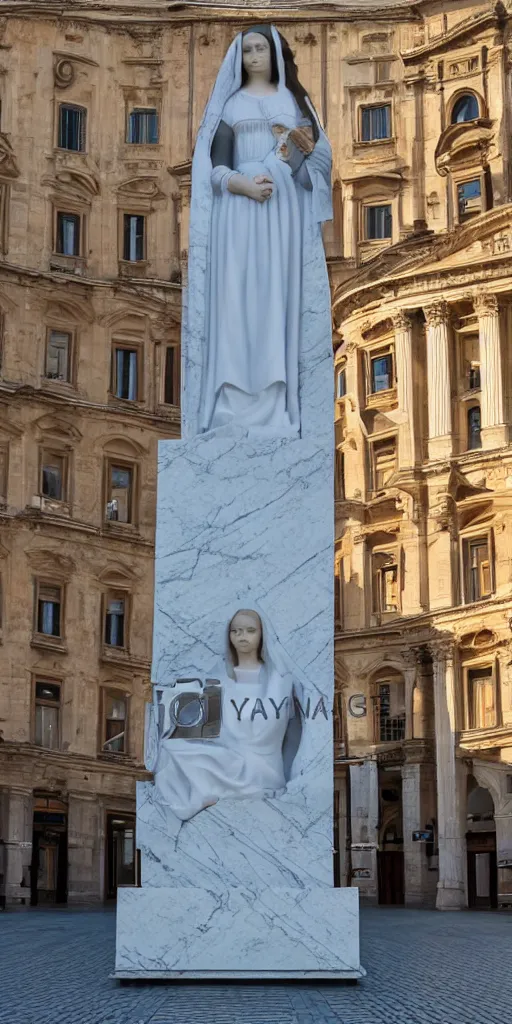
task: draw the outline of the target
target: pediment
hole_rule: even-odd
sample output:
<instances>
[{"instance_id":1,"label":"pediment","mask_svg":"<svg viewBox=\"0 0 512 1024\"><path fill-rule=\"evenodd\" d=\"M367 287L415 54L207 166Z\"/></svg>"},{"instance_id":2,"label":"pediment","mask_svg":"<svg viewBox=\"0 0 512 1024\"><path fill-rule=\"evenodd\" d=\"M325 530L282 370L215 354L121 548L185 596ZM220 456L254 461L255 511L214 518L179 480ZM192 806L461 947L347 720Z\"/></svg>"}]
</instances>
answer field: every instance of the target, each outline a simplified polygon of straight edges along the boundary
<instances>
[{"instance_id":1,"label":"pediment","mask_svg":"<svg viewBox=\"0 0 512 1024\"><path fill-rule=\"evenodd\" d=\"M20 173L14 151L6 135L0 132L0 179L14 179L18 177Z\"/></svg>"},{"instance_id":2,"label":"pediment","mask_svg":"<svg viewBox=\"0 0 512 1024\"><path fill-rule=\"evenodd\" d=\"M76 54L57 51L53 54L54 60L53 69L55 86L60 89L65 89L72 85L76 79L78 70L84 66L99 67L98 63L92 59Z\"/></svg>"},{"instance_id":3,"label":"pediment","mask_svg":"<svg viewBox=\"0 0 512 1024\"><path fill-rule=\"evenodd\" d=\"M48 414L36 421L34 425L36 431L42 439L51 437L58 441L69 443L76 443L82 439L82 434L78 429L75 424L62 417Z\"/></svg>"},{"instance_id":4,"label":"pediment","mask_svg":"<svg viewBox=\"0 0 512 1024\"><path fill-rule=\"evenodd\" d=\"M117 186L115 190L119 198L153 202L167 199L166 195L160 188L158 182L154 177L146 176L140 176L128 179Z\"/></svg>"},{"instance_id":5,"label":"pediment","mask_svg":"<svg viewBox=\"0 0 512 1024\"><path fill-rule=\"evenodd\" d=\"M493 122L488 118L478 118L471 121L449 125L443 132L436 148L435 157L436 169L440 175L446 176L452 167L467 164L483 166L494 134L493 129Z\"/></svg>"},{"instance_id":6,"label":"pediment","mask_svg":"<svg viewBox=\"0 0 512 1024\"><path fill-rule=\"evenodd\" d=\"M42 548L27 552L27 560L32 570L40 575L45 575L50 579L57 578L61 580L67 580L76 570L76 566L74 561L70 557L51 549L44 549Z\"/></svg>"},{"instance_id":7,"label":"pediment","mask_svg":"<svg viewBox=\"0 0 512 1024\"><path fill-rule=\"evenodd\" d=\"M123 437L113 437L110 435L99 439L98 445L102 447L105 453L117 457L137 458L147 453L147 449L134 440Z\"/></svg>"},{"instance_id":8,"label":"pediment","mask_svg":"<svg viewBox=\"0 0 512 1024\"><path fill-rule=\"evenodd\" d=\"M137 576L132 569L118 563L110 563L98 573L97 578L102 585L114 588L118 587L121 588L131 587Z\"/></svg>"},{"instance_id":9,"label":"pediment","mask_svg":"<svg viewBox=\"0 0 512 1024\"><path fill-rule=\"evenodd\" d=\"M70 321L85 322L92 322L94 318L94 312L88 304L74 300L62 299L48 302L46 309L46 314L47 318L66 322Z\"/></svg>"},{"instance_id":10,"label":"pediment","mask_svg":"<svg viewBox=\"0 0 512 1024\"><path fill-rule=\"evenodd\" d=\"M76 200L88 202L100 193L100 184L96 176L89 171L71 168L62 168L56 172L54 176L47 176L42 179L42 184L51 187L60 198L70 198Z\"/></svg>"}]
</instances>

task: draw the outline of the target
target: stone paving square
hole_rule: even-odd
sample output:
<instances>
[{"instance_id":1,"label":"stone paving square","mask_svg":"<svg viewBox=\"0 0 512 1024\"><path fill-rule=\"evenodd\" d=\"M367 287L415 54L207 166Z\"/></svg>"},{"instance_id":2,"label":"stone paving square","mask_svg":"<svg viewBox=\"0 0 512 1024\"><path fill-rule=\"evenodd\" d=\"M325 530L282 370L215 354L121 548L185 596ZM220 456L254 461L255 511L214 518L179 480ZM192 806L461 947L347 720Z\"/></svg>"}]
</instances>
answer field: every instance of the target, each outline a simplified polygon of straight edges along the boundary
<instances>
[{"instance_id":1,"label":"stone paving square","mask_svg":"<svg viewBox=\"0 0 512 1024\"><path fill-rule=\"evenodd\" d=\"M444 913L418 910L365 908L361 911L362 961L369 975L357 985L296 983L192 984L143 983L122 985L108 977L114 960L115 914L111 909L51 909L11 911L0 915L0 1024L512 1024L512 913Z\"/></svg>"}]
</instances>

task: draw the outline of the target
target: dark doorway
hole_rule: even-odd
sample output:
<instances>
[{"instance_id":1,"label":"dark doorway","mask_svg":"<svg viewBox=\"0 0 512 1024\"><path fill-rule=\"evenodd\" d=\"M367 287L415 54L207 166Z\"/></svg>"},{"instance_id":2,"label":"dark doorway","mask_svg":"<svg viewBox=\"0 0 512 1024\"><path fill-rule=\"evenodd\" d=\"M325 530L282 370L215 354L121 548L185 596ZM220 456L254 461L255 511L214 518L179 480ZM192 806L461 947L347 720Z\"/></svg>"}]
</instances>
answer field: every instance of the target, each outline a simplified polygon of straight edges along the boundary
<instances>
[{"instance_id":1,"label":"dark doorway","mask_svg":"<svg viewBox=\"0 0 512 1024\"><path fill-rule=\"evenodd\" d=\"M468 904L470 908L492 909L497 907L497 869L496 838L495 833L476 832L467 834L468 880Z\"/></svg>"},{"instance_id":2,"label":"dark doorway","mask_svg":"<svg viewBox=\"0 0 512 1024\"><path fill-rule=\"evenodd\" d=\"M378 865L379 905L404 905L404 855L402 851L390 850L386 850L377 852Z\"/></svg>"},{"instance_id":3,"label":"dark doorway","mask_svg":"<svg viewBox=\"0 0 512 1024\"><path fill-rule=\"evenodd\" d=\"M131 815L108 813L107 818L106 899L116 899L117 889L119 885L130 886L135 885L135 817Z\"/></svg>"},{"instance_id":4,"label":"dark doorway","mask_svg":"<svg viewBox=\"0 0 512 1024\"><path fill-rule=\"evenodd\" d=\"M32 906L47 904L62 904L67 902L68 853L67 830L67 807L61 801L50 796L35 796L34 801L32 856L30 872L30 902Z\"/></svg>"}]
</instances>

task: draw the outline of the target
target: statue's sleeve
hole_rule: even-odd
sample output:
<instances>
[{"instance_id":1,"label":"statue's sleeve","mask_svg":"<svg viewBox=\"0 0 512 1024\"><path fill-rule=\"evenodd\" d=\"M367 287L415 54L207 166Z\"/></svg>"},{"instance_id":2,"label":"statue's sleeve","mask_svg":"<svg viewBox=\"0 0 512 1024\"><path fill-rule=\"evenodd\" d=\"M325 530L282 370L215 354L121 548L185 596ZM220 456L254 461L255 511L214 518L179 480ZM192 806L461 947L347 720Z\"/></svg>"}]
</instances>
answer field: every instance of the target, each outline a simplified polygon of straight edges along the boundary
<instances>
[{"instance_id":1,"label":"statue's sleeve","mask_svg":"<svg viewBox=\"0 0 512 1024\"><path fill-rule=\"evenodd\" d=\"M299 184L307 190L311 191L313 187L308 171L305 154L289 139L287 145L289 149L289 153L288 162L295 180Z\"/></svg>"},{"instance_id":2,"label":"statue's sleeve","mask_svg":"<svg viewBox=\"0 0 512 1024\"><path fill-rule=\"evenodd\" d=\"M212 169L211 180L214 193L219 195L226 191L229 180L237 172L233 169L234 155L234 130L222 119L217 129L212 143L211 152Z\"/></svg>"}]
</instances>

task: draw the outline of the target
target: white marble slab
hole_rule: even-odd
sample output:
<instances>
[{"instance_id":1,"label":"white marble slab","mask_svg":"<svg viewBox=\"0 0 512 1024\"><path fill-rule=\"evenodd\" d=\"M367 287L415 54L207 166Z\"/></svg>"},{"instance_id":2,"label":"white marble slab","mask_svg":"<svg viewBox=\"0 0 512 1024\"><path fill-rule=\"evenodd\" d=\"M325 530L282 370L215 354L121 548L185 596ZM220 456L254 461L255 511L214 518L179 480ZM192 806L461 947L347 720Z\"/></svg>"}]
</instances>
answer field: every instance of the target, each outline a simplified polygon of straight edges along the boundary
<instances>
[{"instance_id":1,"label":"white marble slab","mask_svg":"<svg viewBox=\"0 0 512 1024\"><path fill-rule=\"evenodd\" d=\"M359 978L365 973L360 964L359 951L358 895L356 889L318 889L268 888L259 893L244 888L211 890L195 888L142 889L118 890L116 959L115 978L231 978L286 977Z\"/></svg>"}]
</instances>

